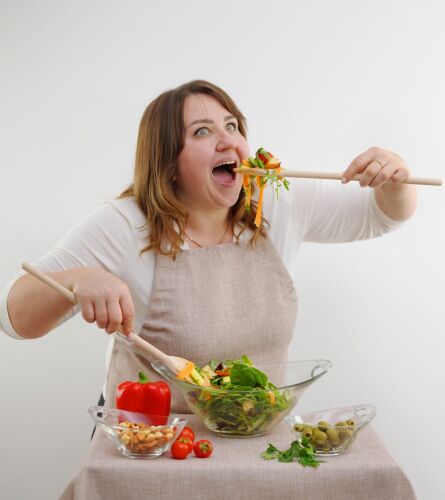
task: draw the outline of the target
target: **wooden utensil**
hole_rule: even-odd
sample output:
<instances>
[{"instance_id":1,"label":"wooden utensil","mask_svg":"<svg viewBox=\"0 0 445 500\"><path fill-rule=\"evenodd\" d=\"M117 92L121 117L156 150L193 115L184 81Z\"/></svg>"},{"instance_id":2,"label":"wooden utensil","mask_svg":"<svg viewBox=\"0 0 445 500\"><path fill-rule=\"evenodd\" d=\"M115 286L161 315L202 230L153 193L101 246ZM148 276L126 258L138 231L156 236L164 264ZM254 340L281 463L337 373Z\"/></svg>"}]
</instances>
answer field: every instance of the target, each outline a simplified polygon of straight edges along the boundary
<instances>
[{"instance_id":1,"label":"wooden utensil","mask_svg":"<svg viewBox=\"0 0 445 500\"><path fill-rule=\"evenodd\" d=\"M298 171L282 169L278 175L282 177L308 178L313 179L341 180L343 176L339 173L323 172ZM403 183L407 184L441 186L442 184L442 179L436 179L417 177L410 177ZM258 176L268 175L269 171L264 169L259 168L242 167L233 169L233 171L237 173ZM358 174L351 180L359 181L362 175ZM274 170L270 170L271 173Z\"/></svg>"},{"instance_id":2,"label":"wooden utensil","mask_svg":"<svg viewBox=\"0 0 445 500\"><path fill-rule=\"evenodd\" d=\"M186 359L179 357L167 355L137 335L134 335L133 340L129 340L124 333L121 324L118 328L119 333L114 334L128 344L136 346L143 351L145 357L150 360L156 359L162 362L167 367L175 373L183 370L188 362ZM47 275L43 273L28 263L23 263L22 268L30 274L41 281L54 289L74 304L77 304L74 293Z\"/></svg>"}]
</instances>

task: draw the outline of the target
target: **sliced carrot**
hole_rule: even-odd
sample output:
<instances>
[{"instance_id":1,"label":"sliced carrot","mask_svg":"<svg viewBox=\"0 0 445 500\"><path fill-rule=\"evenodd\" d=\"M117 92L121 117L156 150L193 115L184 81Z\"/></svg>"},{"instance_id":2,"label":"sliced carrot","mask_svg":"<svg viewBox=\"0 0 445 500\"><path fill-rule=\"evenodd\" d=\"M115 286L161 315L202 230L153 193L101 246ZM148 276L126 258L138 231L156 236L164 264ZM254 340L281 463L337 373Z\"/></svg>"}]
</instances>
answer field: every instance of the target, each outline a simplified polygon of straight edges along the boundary
<instances>
[{"instance_id":1,"label":"sliced carrot","mask_svg":"<svg viewBox=\"0 0 445 500\"><path fill-rule=\"evenodd\" d=\"M194 369L195 365L193 362L189 361L186 364L185 368L179 372L178 373L176 376L178 379L185 380L188 378L193 369Z\"/></svg>"},{"instance_id":2,"label":"sliced carrot","mask_svg":"<svg viewBox=\"0 0 445 500\"><path fill-rule=\"evenodd\" d=\"M262 218L262 209L264 190L266 184L266 180L263 181L262 176L256 176L256 183L259 188L258 206L254 223L257 227L260 227ZM257 158L260 158L266 166L267 169L273 169L279 174L283 170L279 159L266 151L267 155L268 161L264 162L264 153L260 153L261 149L257 150ZM246 197L245 206L250 207L251 202L252 186L253 178L248 175L243 175L243 185ZM255 167L255 162L250 163L249 160L242 160L242 165L246 167ZM282 181L282 177L278 174L278 179Z\"/></svg>"},{"instance_id":3,"label":"sliced carrot","mask_svg":"<svg viewBox=\"0 0 445 500\"><path fill-rule=\"evenodd\" d=\"M246 191L246 206L250 207L251 199L251 194L252 188L251 190L251 185L249 182L249 184Z\"/></svg>"},{"instance_id":4,"label":"sliced carrot","mask_svg":"<svg viewBox=\"0 0 445 500\"><path fill-rule=\"evenodd\" d=\"M276 172L278 175L278 180L283 180L284 178L278 174L283 171L283 169L284 168L280 167L276 169Z\"/></svg>"},{"instance_id":5,"label":"sliced carrot","mask_svg":"<svg viewBox=\"0 0 445 500\"><path fill-rule=\"evenodd\" d=\"M257 181L259 185L259 195L257 209L256 215L254 223L257 227L260 227L262 218L262 210L263 196L265 184L260 184L262 183Z\"/></svg>"}]
</instances>

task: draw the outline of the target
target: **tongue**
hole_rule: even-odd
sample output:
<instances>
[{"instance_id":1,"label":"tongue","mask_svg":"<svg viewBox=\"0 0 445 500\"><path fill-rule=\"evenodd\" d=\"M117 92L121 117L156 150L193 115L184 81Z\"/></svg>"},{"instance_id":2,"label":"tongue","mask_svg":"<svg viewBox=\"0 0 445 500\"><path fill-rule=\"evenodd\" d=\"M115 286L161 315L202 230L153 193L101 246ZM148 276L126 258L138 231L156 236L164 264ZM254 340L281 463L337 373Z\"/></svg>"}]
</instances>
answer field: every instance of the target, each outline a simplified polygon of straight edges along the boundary
<instances>
[{"instance_id":1,"label":"tongue","mask_svg":"<svg viewBox=\"0 0 445 500\"><path fill-rule=\"evenodd\" d=\"M226 168L222 167L215 167L217 168L213 169L212 174L217 181L221 183L226 184L232 181L232 175Z\"/></svg>"}]
</instances>

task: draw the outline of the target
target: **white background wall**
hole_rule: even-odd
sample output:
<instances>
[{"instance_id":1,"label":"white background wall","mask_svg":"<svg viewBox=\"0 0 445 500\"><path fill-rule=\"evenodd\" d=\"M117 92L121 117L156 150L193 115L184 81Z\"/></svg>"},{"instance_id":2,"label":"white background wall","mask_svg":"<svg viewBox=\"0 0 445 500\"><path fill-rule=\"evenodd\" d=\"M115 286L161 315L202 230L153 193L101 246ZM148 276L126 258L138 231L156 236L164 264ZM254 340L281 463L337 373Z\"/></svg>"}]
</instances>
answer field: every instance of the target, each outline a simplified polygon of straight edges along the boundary
<instances>
[{"instance_id":1,"label":"white background wall","mask_svg":"<svg viewBox=\"0 0 445 500\"><path fill-rule=\"evenodd\" d=\"M0 289L16 273L22 261L40 257L76 222L106 198L115 196L130 182L138 125L145 105L161 91L193 78L204 78L219 84L233 96L248 119L251 149L264 145L278 154L288 168L342 171L356 155L375 144L403 155L415 176L445 177L444 125L445 97L444 6L439 0L242 1L200 2L17 0L0 2L0 229ZM308 391L299 405L301 411L365 402L375 403L379 411L374 424L386 445L412 481L420 500L445 499L443 472L444 360L444 188L420 187L417 215L400 230L381 239L345 245L305 245L300 256L296 282L301 301L291 358L329 358L335 364L331 372ZM44 338L20 343L0 334L0 497L7 499L54 499L67 483L88 444L92 425L85 410L97 401L103 380L106 336L77 317Z\"/></svg>"}]
</instances>

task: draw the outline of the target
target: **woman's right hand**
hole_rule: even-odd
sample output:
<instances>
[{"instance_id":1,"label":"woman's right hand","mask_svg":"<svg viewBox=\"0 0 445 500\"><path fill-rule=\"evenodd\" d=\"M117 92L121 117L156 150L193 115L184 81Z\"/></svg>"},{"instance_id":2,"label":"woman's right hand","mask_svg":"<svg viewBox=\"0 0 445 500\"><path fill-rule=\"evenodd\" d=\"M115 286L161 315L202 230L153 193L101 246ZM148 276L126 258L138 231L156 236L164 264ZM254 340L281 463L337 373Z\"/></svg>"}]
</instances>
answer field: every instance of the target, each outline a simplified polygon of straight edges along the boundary
<instances>
[{"instance_id":1,"label":"woman's right hand","mask_svg":"<svg viewBox=\"0 0 445 500\"><path fill-rule=\"evenodd\" d=\"M76 301L80 308L83 318L90 323L96 323L99 328L104 329L109 334L116 332L121 324L124 334L131 339L134 334L134 306L130 291L127 284L110 273L100 268L90 267L79 267L71 273L69 287L75 295Z\"/></svg>"}]
</instances>

